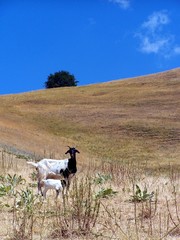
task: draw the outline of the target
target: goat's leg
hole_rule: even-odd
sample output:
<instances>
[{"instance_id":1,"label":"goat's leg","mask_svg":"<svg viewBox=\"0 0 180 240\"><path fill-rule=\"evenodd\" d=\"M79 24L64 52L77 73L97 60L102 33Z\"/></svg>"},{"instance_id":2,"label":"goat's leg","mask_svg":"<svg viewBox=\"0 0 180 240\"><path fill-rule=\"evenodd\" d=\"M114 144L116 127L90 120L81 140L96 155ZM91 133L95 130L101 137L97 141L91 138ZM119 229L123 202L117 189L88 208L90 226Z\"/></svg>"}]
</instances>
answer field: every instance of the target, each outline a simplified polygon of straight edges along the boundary
<instances>
[{"instance_id":1,"label":"goat's leg","mask_svg":"<svg viewBox=\"0 0 180 240\"><path fill-rule=\"evenodd\" d=\"M56 199L57 199L60 192L60 190L58 189L56 189Z\"/></svg>"},{"instance_id":2,"label":"goat's leg","mask_svg":"<svg viewBox=\"0 0 180 240\"><path fill-rule=\"evenodd\" d=\"M37 184L38 190L38 195L41 193L42 196L41 185L39 180Z\"/></svg>"},{"instance_id":3,"label":"goat's leg","mask_svg":"<svg viewBox=\"0 0 180 240\"><path fill-rule=\"evenodd\" d=\"M70 179L68 177L67 179L67 191L69 191L70 183Z\"/></svg>"},{"instance_id":4,"label":"goat's leg","mask_svg":"<svg viewBox=\"0 0 180 240\"><path fill-rule=\"evenodd\" d=\"M67 196L69 191L71 180L71 178L67 177L69 178L66 178L66 184L65 189L65 193Z\"/></svg>"},{"instance_id":5,"label":"goat's leg","mask_svg":"<svg viewBox=\"0 0 180 240\"><path fill-rule=\"evenodd\" d=\"M70 185L70 178L69 177L65 179L66 183L66 193L68 193Z\"/></svg>"},{"instance_id":6,"label":"goat's leg","mask_svg":"<svg viewBox=\"0 0 180 240\"><path fill-rule=\"evenodd\" d=\"M70 186L69 179L67 178L68 177L64 178L65 184L63 191L63 194L67 195L69 190L69 184Z\"/></svg>"},{"instance_id":7,"label":"goat's leg","mask_svg":"<svg viewBox=\"0 0 180 240\"><path fill-rule=\"evenodd\" d=\"M41 184L41 180L38 180L38 194L41 194L43 196L42 188Z\"/></svg>"},{"instance_id":8,"label":"goat's leg","mask_svg":"<svg viewBox=\"0 0 180 240\"><path fill-rule=\"evenodd\" d=\"M46 200L46 193L48 189L45 188L42 193L42 195Z\"/></svg>"},{"instance_id":9,"label":"goat's leg","mask_svg":"<svg viewBox=\"0 0 180 240\"><path fill-rule=\"evenodd\" d=\"M67 181L67 191L69 191L70 184L72 179L75 174L70 174L68 177L66 183Z\"/></svg>"}]
</instances>

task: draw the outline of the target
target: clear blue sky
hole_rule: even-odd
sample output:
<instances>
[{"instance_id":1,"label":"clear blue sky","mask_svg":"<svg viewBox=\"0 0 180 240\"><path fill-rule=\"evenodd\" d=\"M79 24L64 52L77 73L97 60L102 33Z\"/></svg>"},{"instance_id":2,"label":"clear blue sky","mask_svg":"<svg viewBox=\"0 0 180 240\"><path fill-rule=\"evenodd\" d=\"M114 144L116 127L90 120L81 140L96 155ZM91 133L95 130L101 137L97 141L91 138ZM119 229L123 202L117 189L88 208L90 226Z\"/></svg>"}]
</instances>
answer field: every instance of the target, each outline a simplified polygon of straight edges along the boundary
<instances>
[{"instance_id":1,"label":"clear blue sky","mask_svg":"<svg viewBox=\"0 0 180 240\"><path fill-rule=\"evenodd\" d=\"M79 82L78 85L84 85L137 76L169 70L180 66L180 0L151 0L147 1L143 0L0 0L0 94L18 93L36 90L44 88L44 84L49 74L64 70L68 71L75 76Z\"/></svg>"}]
</instances>

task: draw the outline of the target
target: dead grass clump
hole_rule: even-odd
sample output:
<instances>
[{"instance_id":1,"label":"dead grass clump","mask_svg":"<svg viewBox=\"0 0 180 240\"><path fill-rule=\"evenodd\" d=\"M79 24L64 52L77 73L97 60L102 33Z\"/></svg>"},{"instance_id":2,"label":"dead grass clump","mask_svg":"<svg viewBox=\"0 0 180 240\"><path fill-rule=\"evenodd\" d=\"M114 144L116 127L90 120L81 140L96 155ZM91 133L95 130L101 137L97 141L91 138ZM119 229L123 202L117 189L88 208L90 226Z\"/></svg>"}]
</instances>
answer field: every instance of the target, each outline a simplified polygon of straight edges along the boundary
<instances>
[{"instance_id":1,"label":"dead grass clump","mask_svg":"<svg viewBox=\"0 0 180 240\"><path fill-rule=\"evenodd\" d=\"M58 237L63 237L82 236L89 235L96 224L98 218L100 206L100 200L97 198L95 198L95 194L92 187L92 183L90 177L86 177L78 180L76 178L74 179L72 189L68 196L63 196L63 205L58 205L55 220L53 226L55 230L52 231L51 235L54 236L58 234Z\"/></svg>"}]
</instances>

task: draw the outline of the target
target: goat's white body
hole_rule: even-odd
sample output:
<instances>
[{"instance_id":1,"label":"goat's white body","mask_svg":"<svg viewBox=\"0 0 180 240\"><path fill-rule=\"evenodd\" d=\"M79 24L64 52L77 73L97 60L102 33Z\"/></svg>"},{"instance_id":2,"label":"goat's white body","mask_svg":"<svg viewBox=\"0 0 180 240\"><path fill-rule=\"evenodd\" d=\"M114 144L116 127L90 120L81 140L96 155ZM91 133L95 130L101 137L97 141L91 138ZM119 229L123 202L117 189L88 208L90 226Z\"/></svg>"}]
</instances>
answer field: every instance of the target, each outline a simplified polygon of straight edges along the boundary
<instances>
[{"instance_id":1,"label":"goat's white body","mask_svg":"<svg viewBox=\"0 0 180 240\"><path fill-rule=\"evenodd\" d=\"M68 159L59 160L51 159L42 159L38 163L30 162L26 162L31 165L32 165L38 169L39 173L39 175L40 179L43 179L47 177L48 173L60 174L60 171L64 170L68 168ZM41 177L42 174L42 178Z\"/></svg>"},{"instance_id":2,"label":"goat's white body","mask_svg":"<svg viewBox=\"0 0 180 240\"><path fill-rule=\"evenodd\" d=\"M54 174L59 174L61 170L65 170L68 166L68 159L59 160L51 159L43 159L39 162L37 163L41 165L43 164L52 172L56 173Z\"/></svg>"},{"instance_id":3,"label":"goat's white body","mask_svg":"<svg viewBox=\"0 0 180 240\"><path fill-rule=\"evenodd\" d=\"M60 191L63 191L63 186L60 180L50 179L44 179L41 181L41 185L42 184L44 188L43 193L44 198L46 198L46 194L49 189L53 189L56 190L56 199L58 196Z\"/></svg>"}]
</instances>

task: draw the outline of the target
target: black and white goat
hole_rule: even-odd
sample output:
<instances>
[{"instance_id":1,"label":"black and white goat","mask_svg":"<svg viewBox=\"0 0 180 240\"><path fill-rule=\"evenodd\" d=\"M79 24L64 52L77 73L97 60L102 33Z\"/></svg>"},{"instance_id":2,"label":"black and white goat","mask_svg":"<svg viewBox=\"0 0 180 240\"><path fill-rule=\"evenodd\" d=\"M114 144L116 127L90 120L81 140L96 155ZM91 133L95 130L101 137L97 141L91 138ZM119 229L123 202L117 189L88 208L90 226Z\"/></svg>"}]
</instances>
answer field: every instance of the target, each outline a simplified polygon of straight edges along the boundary
<instances>
[{"instance_id":1,"label":"black and white goat","mask_svg":"<svg viewBox=\"0 0 180 240\"><path fill-rule=\"evenodd\" d=\"M70 154L70 158L68 159L59 160L51 159L43 159L36 163L32 162L27 162L27 163L32 165L35 167L36 167L37 172L38 184L38 193L40 193L42 194L41 184L40 184L43 179L65 179L66 183L67 191L69 188L71 179L75 174L77 172L76 159L76 153L80 153L77 149L73 147L69 147L69 150L64 154Z\"/></svg>"}]
</instances>

